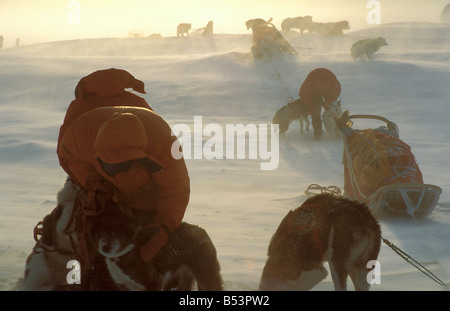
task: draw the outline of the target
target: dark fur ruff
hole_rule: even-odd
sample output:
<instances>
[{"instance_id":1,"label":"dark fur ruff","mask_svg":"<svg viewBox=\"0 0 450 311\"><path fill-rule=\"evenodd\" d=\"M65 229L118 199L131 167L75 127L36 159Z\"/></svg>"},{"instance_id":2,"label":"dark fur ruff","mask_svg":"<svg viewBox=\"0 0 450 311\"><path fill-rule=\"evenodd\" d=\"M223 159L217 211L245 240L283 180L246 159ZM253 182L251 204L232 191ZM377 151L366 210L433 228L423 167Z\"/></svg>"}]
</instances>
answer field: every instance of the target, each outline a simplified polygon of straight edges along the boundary
<instances>
[{"instance_id":1,"label":"dark fur ruff","mask_svg":"<svg viewBox=\"0 0 450 311\"><path fill-rule=\"evenodd\" d=\"M324 273L322 277L312 284L311 288L327 275L323 264L325 260L331 261L338 276L340 289L346 289L347 276L350 275L357 290L363 290L369 287L364 276L370 271L366 266L369 261L377 259L381 242L381 231L378 223L371 213L367 206L358 202L327 194L320 194L305 201L302 205L285 216L271 240L268 250L268 258L263 271L261 280L273 280L277 284L284 284L288 280L296 280L303 272L313 270L320 270ZM327 250L332 249L331 258L327 258ZM270 290L265 282L264 290ZM330 230L333 229L333 235L330 239ZM337 280L333 280L336 289Z\"/></svg>"}]
</instances>

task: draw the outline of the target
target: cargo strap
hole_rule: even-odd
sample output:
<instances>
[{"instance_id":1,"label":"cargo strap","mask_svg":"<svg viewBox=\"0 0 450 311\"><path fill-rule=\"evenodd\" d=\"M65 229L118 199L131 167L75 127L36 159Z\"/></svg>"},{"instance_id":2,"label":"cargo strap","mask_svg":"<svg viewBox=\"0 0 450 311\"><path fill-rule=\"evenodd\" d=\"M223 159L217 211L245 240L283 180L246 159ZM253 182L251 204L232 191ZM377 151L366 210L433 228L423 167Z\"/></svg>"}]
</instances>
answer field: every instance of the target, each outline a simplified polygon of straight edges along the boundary
<instances>
[{"instance_id":1,"label":"cargo strap","mask_svg":"<svg viewBox=\"0 0 450 311\"><path fill-rule=\"evenodd\" d=\"M36 243L34 250L36 253L43 252L56 252L63 255L70 255L73 253L71 251L57 248L54 242L55 236L55 231L56 223L60 215L62 206L58 205L57 207L53 209L51 213L42 220L37 223L33 230L33 237Z\"/></svg>"}]
</instances>

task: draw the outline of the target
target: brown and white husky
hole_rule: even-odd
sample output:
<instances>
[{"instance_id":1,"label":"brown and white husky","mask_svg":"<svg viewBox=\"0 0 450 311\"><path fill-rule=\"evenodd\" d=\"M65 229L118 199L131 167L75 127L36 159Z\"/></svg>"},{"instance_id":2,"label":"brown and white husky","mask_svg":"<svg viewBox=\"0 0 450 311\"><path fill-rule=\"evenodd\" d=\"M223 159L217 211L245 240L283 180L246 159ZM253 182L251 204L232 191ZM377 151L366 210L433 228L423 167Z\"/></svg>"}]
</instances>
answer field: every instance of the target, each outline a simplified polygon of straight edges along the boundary
<instances>
[{"instance_id":1,"label":"brown and white husky","mask_svg":"<svg viewBox=\"0 0 450 311\"><path fill-rule=\"evenodd\" d=\"M368 263L373 260L377 260L381 242L381 231L378 223L371 213L367 206L358 202L329 194L320 194L306 200L301 206L287 214L280 224L270 243L268 250L268 257L263 270L260 282L259 289L267 291L274 290L310 290L327 276L327 271L323 265L324 261L328 261L335 290L347 290L347 278L349 274L356 290L369 290L370 285L367 278L369 272Z\"/></svg>"}]
</instances>

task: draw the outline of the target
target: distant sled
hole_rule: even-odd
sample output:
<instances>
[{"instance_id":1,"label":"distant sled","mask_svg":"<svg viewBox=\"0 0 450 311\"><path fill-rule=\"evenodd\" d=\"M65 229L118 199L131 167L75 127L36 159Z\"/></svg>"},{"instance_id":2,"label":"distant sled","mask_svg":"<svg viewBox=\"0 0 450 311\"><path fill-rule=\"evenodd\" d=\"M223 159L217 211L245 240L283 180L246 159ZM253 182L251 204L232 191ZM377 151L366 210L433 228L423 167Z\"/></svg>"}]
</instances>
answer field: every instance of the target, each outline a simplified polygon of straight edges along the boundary
<instances>
[{"instance_id":1,"label":"distant sled","mask_svg":"<svg viewBox=\"0 0 450 311\"><path fill-rule=\"evenodd\" d=\"M410 147L399 138L399 132L396 124L383 117L374 115L349 115L347 111L342 117L337 120L337 125L343 136L344 196L366 203L374 215L378 217L387 217L402 216L412 218L423 218L430 214L438 202L442 189L437 186L423 183L423 177ZM352 128L352 119L370 119L382 121L387 124L374 129L357 130Z\"/></svg>"},{"instance_id":2,"label":"distant sled","mask_svg":"<svg viewBox=\"0 0 450 311\"><path fill-rule=\"evenodd\" d=\"M269 23L262 23L252 26L253 36L253 40L252 53L255 59L260 59L266 57L271 57L280 54L284 54L299 55L295 49L284 37L273 24Z\"/></svg>"}]
</instances>

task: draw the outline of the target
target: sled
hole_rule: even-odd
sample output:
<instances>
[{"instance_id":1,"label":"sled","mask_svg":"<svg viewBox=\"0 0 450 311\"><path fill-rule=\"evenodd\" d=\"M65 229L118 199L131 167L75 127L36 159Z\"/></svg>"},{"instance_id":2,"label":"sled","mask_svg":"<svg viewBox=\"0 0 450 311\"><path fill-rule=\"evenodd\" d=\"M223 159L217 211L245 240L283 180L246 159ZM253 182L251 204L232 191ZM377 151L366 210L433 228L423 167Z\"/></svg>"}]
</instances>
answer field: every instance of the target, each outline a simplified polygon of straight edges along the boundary
<instances>
[{"instance_id":1,"label":"sled","mask_svg":"<svg viewBox=\"0 0 450 311\"><path fill-rule=\"evenodd\" d=\"M437 204L442 190L439 186L424 184L422 174L410 147L399 138L399 131L396 124L383 117L375 115L350 115L346 112L336 123L343 136L344 192L344 196L366 203L377 218L399 216L413 218L423 218L430 214ZM371 119L380 121L386 124L374 129L357 130L352 128L353 124L352 119Z\"/></svg>"},{"instance_id":2,"label":"sled","mask_svg":"<svg viewBox=\"0 0 450 311\"><path fill-rule=\"evenodd\" d=\"M284 54L299 55L295 49L285 38L272 23L262 23L252 27L253 35L253 40L252 53L255 59L259 59L265 57L271 57L280 54Z\"/></svg>"}]
</instances>

